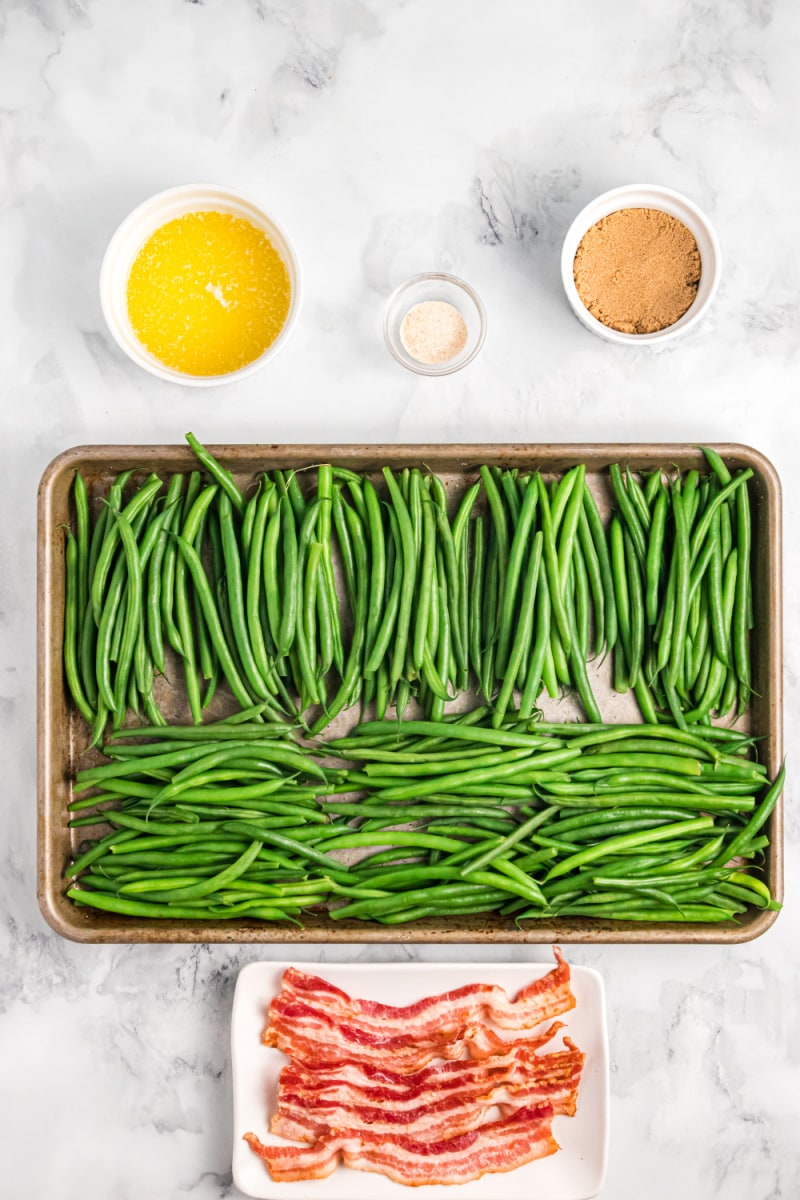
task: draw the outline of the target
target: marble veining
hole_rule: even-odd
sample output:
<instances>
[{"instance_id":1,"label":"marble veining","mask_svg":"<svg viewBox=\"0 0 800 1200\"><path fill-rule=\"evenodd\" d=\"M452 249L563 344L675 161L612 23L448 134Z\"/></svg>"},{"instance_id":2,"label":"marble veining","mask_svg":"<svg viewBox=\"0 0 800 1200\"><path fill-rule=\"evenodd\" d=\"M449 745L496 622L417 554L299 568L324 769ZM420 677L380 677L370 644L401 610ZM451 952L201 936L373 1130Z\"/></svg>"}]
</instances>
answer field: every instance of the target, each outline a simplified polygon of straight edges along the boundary
<instances>
[{"instance_id":1,"label":"marble veining","mask_svg":"<svg viewBox=\"0 0 800 1200\"><path fill-rule=\"evenodd\" d=\"M785 508L786 726L789 755L800 710L800 558L798 547L800 244L796 234L800 158L800 10L786 0L599 5L583 0L544 5L508 0L291 0L0 0L0 347L3 519L0 523L0 711L5 749L0 827L0 1026L3 1195L16 1200L208 1200L235 1195L230 1173L231 1093L228 1024L236 973L248 961L286 956L283 947L83 947L61 941L43 924L35 900L35 488L44 466L58 451L76 443L176 441L191 427L206 441L743 441L770 456L783 477ZM613 1135L605 1200L796 1200L799 1196L800 829L792 764L786 818L786 910L765 938L742 947L574 947L571 958L601 970L608 986ZM100 317L96 278L107 238L132 206L163 186L203 178L246 188L285 221L305 268L305 304L294 338L266 372L236 386L199 394L150 379L119 354ZM574 320L560 291L559 247L571 218L597 191L637 179L683 189L708 211L723 243L724 280L713 310L692 336L663 348L631 350L597 341ZM471 368L447 380L415 378L389 359L379 329L390 290L411 273L439 268L464 276L481 293L490 319L486 346ZM533 961L548 953L537 947L299 946L291 954L298 962Z\"/></svg>"}]
</instances>

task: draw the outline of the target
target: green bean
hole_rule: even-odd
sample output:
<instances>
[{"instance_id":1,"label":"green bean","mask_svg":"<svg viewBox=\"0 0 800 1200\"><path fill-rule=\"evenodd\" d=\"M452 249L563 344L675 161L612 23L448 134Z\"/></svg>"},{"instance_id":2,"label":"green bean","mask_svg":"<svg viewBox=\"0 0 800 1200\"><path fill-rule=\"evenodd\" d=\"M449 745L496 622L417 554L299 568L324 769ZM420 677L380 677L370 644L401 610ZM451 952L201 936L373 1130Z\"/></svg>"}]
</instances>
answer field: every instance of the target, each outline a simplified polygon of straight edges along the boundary
<instances>
[{"instance_id":1,"label":"green bean","mask_svg":"<svg viewBox=\"0 0 800 1200\"><path fill-rule=\"evenodd\" d=\"M405 736L418 736L471 741L475 743L486 743L500 747L523 748L532 749L547 744L545 740L534 735L483 727L466 722L463 715L459 714L459 720L435 722L423 720L410 720L403 723L402 729ZM360 724L352 732L359 742L362 736L366 739L370 734L381 734L391 741L396 741L400 736L396 722L371 721Z\"/></svg>"},{"instance_id":2,"label":"green bean","mask_svg":"<svg viewBox=\"0 0 800 1200\"><path fill-rule=\"evenodd\" d=\"M537 485L532 480L527 487L516 524L508 560L507 578L503 596L503 603L499 631L496 666L499 677L503 677L508 675L506 670L513 632L513 619L524 560L530 549L530 534L535 514L539 496ZM537 575L533 580L534 594L538 575L538 566Z\"/></svg>"},{"instance_id":3,"label":"green bean","mask_svg":"<svg viewBox=\"0 0 800 1200\"><path fill-rule=\"evenodd\" d=\"M676 598L677 572L677 556L673 553L670 558L664 602L660 611L654 633L654 639L657 645L656 668L657 673L663 672L669 663L671 654Z\"/></svg>"},{"instance_id":4,"label":"green bean","mask_svg":"<svg viewBox=\"0 0 800 1200\"><path fill-rule=\"evenodd\" d=\"M165 527L166 546L154 556L154 560L160 564L160 577L157 581L153 579L149 593L153 598L157 595L160 612L152 612L149 617L153 626L160 626L158 637L162 628L169 644L180 657L184 657L184 646L174 616L175 579L178 557L177 547L170 536L180 526L181 506L177 503L172 518ZM158 652L160 661L163 656L163 637ZM180 488L176 488L176 501L180 495Z\"/></svg>"},{"instance_id":5,"label":"green bean","mask_svg":"<svg viewBox=\"0 0 800 1200\"><path fill-rule=\"evenodd\" d=\"M546 652L550 645L550 599L546 582L544 562L539 565L539 580L535 616L534 648L529 661L528 669L520 702L519 716L527 720L532 715L542 684Z\"/></svg>"},{"instance_id":6,"label":"green bean","mask_svg":"<svg viewBox=\"0 0 800 1200\"><path fill-rule=\"evenodd\" d=\"M449 607L447 601L447 592L441 555L437 553L437 581L434 593L438 598L437 608L439 615L439 627L437 635L438 646L437 651L436 670L439 678L446 678L451 654L451 631ZM444 714L445 699L440 694L432 697L429 707L432 720L441 719ZM461 667L461 673L465 672L465 668Z\"/></svg>"},{"instance_id":7,"label":"green bean","mask_svg":"<svg viewBox=\"0 0 800 1200\"><path fill-rule=\"evenodd\" d=\"M481 489L480 481L472 485L464 495L452 526L453 539L457 547L460 543L469 523L470 516Z\"/></svg>"},{"instance_id":8,"label":"green bean","mask_svg":"<svg viewBox=\"0 0 800 1200\"><path fill-rule=\"evenodd\" d=\"M585 664L591 656L589 640L591 617L590 613L589 582L587 569L580 540L576 538L573 549L569 578L569 590L574 593L574 603L570 605L570 617L574 617L574 629L573 634Z\"/></svg>"},{"instance_id":9,"label":"green bean","mask_svg":"<svg viewBox=\"0 0 800 1200\"><path fill-rule=\"evenodd\" d=\"M331 525L333 490L333 476L330 464L321 464L318 469L317 480L317 497L320 504L320 515L318 521L317 535L322 547L320 567L320 586L317 595L320 623L321 672L325 675L334 663L341 677L344 670L344 659L338 598L336 590L331 552Z\"/></svg>"},{"instance_id":10,"label":"green bean","mask_svg":"<svg viewBox=\"0 0 800 1200\"><path fill-rule=\"evenodd\" d=\"M355 555L357 600L354 615L354 631L347 663L338 693L327 707L326 711L316 724L311 727L311 734L317 733L339 713L349 701L356 681L363 668L363 663L369 595L367 553L362 524L358 514L348 507L344 511Z\"/></svg>"},{"instance_id":11,"label":"green bean","mask_svg":"<svg viewBox=\"0 0 800 1200\"><path fill-rule=\"evenodd\" d=\"M695 721L707 716L716 705L725 683L726 665L713 655L706 684L696 707L685 714L686 721ZM731 626L735 604L738 576L737 563L738 555L737 550L732 550L725 567L722 594L722 609L723 634L726 639Z\"/></svg>"},{"instance_id":12,"label":"green bean","mask_svg":"<svg viewBox=\"0 0 800 1200\"><path fill-rule=\"evenodd\" d=\"M698 491L698 487L700 480L699 471L692 469L685 474L682 484L682 492L687 528L690 532L699 506L700 495Z\"/></svg>"},{"instance_id":13,"label":"green bean","mask_svg":"<svg viewBox=\"0 0 800 1200\"><path fill-rule=\"evenodd\" d=\"M612 651L617 642L617 618L612 574L609 553L605 533L595 499L586 483L583 490L583 509L590 538L595 550L599 564L604 597L604 630L606 651ZM579 523L579 534L582 527Z\"/></svg>"},{"instance_id":14,"label":"green bean","mask_svg":"<svg viewBox=\"0 0 800 1200\"><path fill-rule=\"evenodd\" d=\"M741 486L736 493L737 549L739 569L737 577L733 624L733 656L740 684L739 693L739 708L742 712L749 698L751 679L748 640L748 630L752 623L750 619L751 575L751 521L748 495L745 487ZM747 473L742 471L735 482L741 482Z\"/></svg>"},{"instance_id":15,"label":"green bean","mask_svg":"<svg viewBox=\"0 0 800 1200\"><path fill-rule=\"evenodd\" d=\"M566 474L563 481L565 484L571 477L571 483L561 526L558 550L558 561L559 583L562 595L566 589L580 514L583 504L583 492L585 480L585 466L581 465Z\"/></svg>"},{"instance_id":16,"label":"green bean","mask_svg":"<svg viewBox=\"0 0 800 1200\"><path fill-rule=\"evenodd\" d=\"M270 689L259 671L249 636L245 611L241 557L233 523L231 500L226 491L218 496L218 509L228 595L228 602L235 643L242 666L249 685L258 696L266 699L270 694Z\"/></svg>"},{"instance_id":17,"label":"green bean","mask_svg":"<svg viewBox=\"0 0 800 1200\"><path fill-rule=\"evenodd\" d=\"M91 599L95 623L99 626L102 615L105 587L116 549L120 539L119 525L112 521L106 528L105 536L98 558L91 584ZM161 486L161 480L153 473L122 510L122 514L128 523L152 501Z\"/></svg>"},{"instance_id":18,"label":"green bean","mask_svg":"<svg viewBox=\"0 0 800 1200\"><path fill-rule=\"evenodd\" d=\"M259 498L263 493L263 481L257 479L253 495L246 503L239 533L243 561L246 573L250 560L252 539L256 513Z\"/></svg>"},{"instance_id":19,"label":"green bean","mask_svg":"<svg viewBox=\"0 0 800 1200\"><path fill-rule=\"evenodd\" d=\"M282 495L286 495L291 507L296 527L301 525L307 509L306 500L299 483L297 470L293 470L284 472L277 470L273 473Z\"/></svg>"},{"instance_id":20,"label":"green bean","mask_svg":"<svg viewBox=\"0 0 800 1200\"><path fill-rule=\"evenodd\" d=\"M578 538L591 590L595 621L595 640L594 657L600 657L606 648L606 590L604 586L604 578L599 555L590 527L586 511L585 500L582 493L582 507L579 515Z\"/></svg>"},{"instance_id":21,"label":"green bean","mask_svg":"<svg viewBox=\"0 0 800 1200\"><path fill-rule=\"evenodd\" d=\"M702 608L693 640L687 635L686 641L684 677L687 692L691 692L696 683L702 664L711 631L711 625L708 599L711 587L705 586L699 599L703 601Z\"/></svg>"},{"instance_id":22,"label":"green bean","mask_svg":"<svg viewBox=\"0 0 800 1200\"><path fill-rule=\"evenodd\" d=\"M483 635L482 615L483 603L483 584L485 564L485 528L484 519L479 516L474 523L473 552L473 563L469 605L469 641L470 659L473 671L478 679L482 679L482 657Z\"/></svg>"},{"instance_id":23,"label":"green bean","mask_svg":"<svg viewBox=\"0 0 800 1200\"><path fill-rule=\"evenodd\" d=\"M637 510L625 485L619 464L610 464L609 471L612 485L624 523L632 539L637 558L643 569L646 563L647 551L647 544L644 530Z\"/></svg>"},{"instance_id":24,"label":"green bean","mask_svg":"<svg viewBox=\"0 0 800 1200\"><path fill-rule=\"evenodd\" d=\"M275 489L268 480L259 494L255 505L245 581L245 613L248 636L260 677L266 681L272 673L273 666L269 659L262 614L266 610L267 626L275 644L280 628L280 598L278 586L277 548L280 531L280 516L275 503Z\"/></svg>"},{"instance_id":25,"label":"green bean","mask_svg":"<svg viewBox=\"0 0 800 1200\"><path fill-rule=\"evenodd\" d=\"M119 510L111 510L121 538L127 566L127 593L128 601L122 642L114 687L115 713L115 724L122 721L125 712L128 681L133 661L133 657L140 624L142 594L140 562L135 533L128 519Z\"/></svg>"},{"instance_id":26,"label":"green bean","mask_svg":"<svg viewBox=\"0 0 800 1200\"><path fill-rule=\"evenodd\" d=\"M504 779L526 772L538 772L555 765L574 760L580 756L580 751L559 750L534 756L528 760L501 763L495 766L469 770L388 788L382 790L381 795L383 800L395 799L418 798L436 791L445 791L451 786L461 788L470 784L482 784Z\"/></svg>"},{"instance_id":27,"label":"green bean","mask_svg":"<svg viewBox=\"0 0 800 1200\"><path fill-rule=\"evenodd\" d=\"M495 729L499 728L505 715L526 646L530 643L533 626L535 602L542 558L543 533L538 530L532 541L523 587L521 603L516 632L507 662L505 676L496 703L492 724ZM534 494L532 486L529 486L523 510L528 502L528 496ZM524 516L521 516L518 529L523 526Z\"/></svg>"},{"instance_id":28,"label":"green bean","mask_svg":"<svg viewBox=\"0 0 800 1200\"><path fill-rule=\"evenodd\" d=\"M352 609L355 605L355 562L351 543L344 516L344 505L341 484L334 484L332 499L332 514L334 526L336 531L349 602Z\"/></svg>"},{"instance_id":29,"label":"green bean","mask_svg":"<svg viewBox=\"0 0 800 1200\"><path fill-rule=\"evenodd\" d=\"M663 561L663 549L668 509L668 495L664 488L660 487L655 503L648 542L646 565L647 590L646 595L646 613L647 621L650 626L655 626L658 619L659 588Z\"/></svg>"},{"instance_id":30,"label":"green bean","mask_svg":"<svg viewBox=\"0 0 800 1200\"><path fill-rule=\"evenodd\" d=\"M704 737L669 727L654 727L630 724L619 725L581 726L573 727L577 734L570 742L571 746L584 748L611 742L627 741L632 738L653 741L667 740L692 749L700 755L714 761L719 760L720 754ZM585 729L586 733L580 733L579 729Z\"/></svg>"},{"instance_id":31,"label":"green bean","mask_svg":"<svg viewBox=\"0 0 800 1200\"><path fill-rule=\"evenodd\" d=\"M723 866L740 855L767 821L781 796L785 780L785 762L783 762L776 778L767 791L761 803L742 830L734 836L732 840L725 845L711 864L713 866Z\"/></svg>"},{"instance_id":32,"label":"green bean","mask_svg":"<svg viewBox=\"0 0 800 1200\"><path fill-rule=\"evenodd\" d=\"M65 593L64 642L63 656L66 678L71 695L81 714L90 724L94 722L96 714L85 694L77 664L77 634L79 595L79 546L68 527L66 533L66 570Z\"/></svg>"},{"instance_id":33,"label":"green bean","mask_svg":"<svg viewBox=\"0 0 800 1200\"><path fill-rule=\"evenodd\" d=\"M718 452L711 447L701 446L699 448L705 456L708 464L723 486L729 484L732 478L731 474Z\"/></svg>"},{"instance_id":34,"label":"green bean","mask_svg":"<svg viewBox=\"0 0 800 1200\"><path fill-rule=\"evenodd\" d=\"M673 688L678 685L688 618L690 551L688 523L684 509L684 498L677 490L673 490L672 504L675 523L675 543L673 553L676 557L675 607L668 675L668 681Z\"/></svg>"},{"instance_id":35,"label":"green bean","mask_svg":"<svg viewBox=\"0 0 800 1200\"><path fill-rule=\"evenodd\" d=\"M432 502L426 498L422 505L422 555L417 590L412 656L412 663L416 674L420 674L427 642L432 590L435 586L434 579L436 564L436 521Z\"/></svg>"},{"instance_id":36,"label":"green bean","mask_svg":"<svg viewBox=\"0 0 800 1200\"><path fill-rule=\"evenodd\" d=\"M646 479L644 489L644 498L649 510L653 508L659 494L663 487L662 480L662 471L660 467L651 473Z\"/></svg>"},{"instance_id":37,"label":"green bean","mask_svg":"<svg viewBox=\"0 0 800 1200\"><path fill-rule=\"evenodd\" d=\"M367 678L379 669L387 653L390 642L396 628L404 583L404 567L405 561L398 518L393 507L387 509L391 536L390 543L394 548L394 563L389 594L385 601L384 614L371 651L364 666L364 673ZM395 686L390 678L387 682L389 686Z\"/></svg>"},{"instance_id":38,"label":"green bean","mask_svg":"<svg viewBox=\"0 0 800 1200\"><path fill-rule=\"evenodd\" d=\"M495 479L488 467L484 465L479 469L484 486L491 515L497 558L497 590L491 640L493 644L498 634L499 617L503 610L506 583L508 572L509 551L508 522L504 503Z\"/></svg>"},{"instance_id":39,"label":"green bean","mask_svg":"<svg viewBox=\"0 0 800 1200\"><path fill-rule=\"evenodd\" d=\"M691 611L692 607L697 605L699 597L699 591L704 581L714 550L714 543L710 540L705 546L691 570L689 578L689 586L688 603Z\"/></svg>"},{"instance_id":40,"label":"green bean","mask_svg":"<svg viewBox=\"0 0 800 1200\"><path fill-rule=\"evenodd\" d=\"M165 668L164 647L161 608L162 566L169 539L169 532L179 513L179 503L183 482L183 476L176 474L171 479L164 503L163 520L147 569L146 616L147 632L150 651L156 669L163 675Z\"/></svg>"},{"instance_id":41,"label":"green bean","mask_svg":"<svg viewBox=\"0 0 800 1200\"><path fill-rule=\"evenodd\" d=\"M173 535L189 570L198 595L208 630L223 672L235 697L242 707L250 709L252 702L238 671L226 640L215 603L202 561L192 545L179 535Z\"/></svg>"},{"instance_id":42,"label":"green bean","mask_svg":"<svg viewBox=\"0 0 800 1200\"><path fill-rule=\"evenodd\" d=\"M262 847L261 841L254 840L245 852L232 863L217 874L209 878L200 880L188 886L172 888L165 891L161 897L162 901L180 903L205 897L219 890L243 874L255 859Z\"/></svg>"},{"instance_id":43,"label":"green bean","mask_svg":"<svg viewBox=\"0 0 800 1200\"><path fill-rule=\"evenodd\" d=\"M742 492L746 503L747 495L747 490L744 486L753 475L752 469L748 468L738 473L730 483L720 489L705 511L692 535L692 561L696 560L703 546L705 538L709 531L715 512L734 492ZM737 494L737 512L739 500Z\"/></svg>"},{"instance_id":44,"label":"green bean","mask_svg":"<svg viewBox=\"0 0 800 1200\"><path fill-rule=\"evenodd\" d=\"M532 751L531 747L506 750L488 749L480 756L466 760L461 757L436 759L412 765L402 762L387 761L369 762L363 769L367 777L375 781L392 776L411 777L423 777L453 774L463 768L465 761L468 761L470 770L499 765L505 762L518 762L530 757Z\"/></svg>"},{"instance_id":45,"label":"green bean","mask_svg":"<svg viewBox=\"0 0 800 1200\"><path fill-rule=\"evenodd\" d=\"M76 518L76 631L86 609L89 597L90 520L88 496L85 482L79 471L76 469L73 482L73 496Z\"/></svg>"},{"instance_id":46,"label":"green bean","mask_svg":"<svg viewBox=\"0 0 800 1200\"><path fill-rule=\"evenodd\" d=\"M521 503L517 488L516 478L518 473L516 469L510 470L504 470L497 465L491 468L496 482L502 490L510 519L511 527L515 527L520 517Z\"/></svg>"},{"instance_id":47,"label":"green bean","mask_svg":"<svg viewBox=\"0 0 800 1200\"><path fill-rule=\"evenodd\" d=\"M414 532L408 508L390 468L384 468L383 473L388 486L398 526L402 555L402 562L399 607L397 615L395 639L390 668L390 686L395 687L400 680L403 673L416 581L416 549L414 539Z\"/></svg>"},{"instance_id":48,"label":"green bean","mask_svg":"<svg viewBox=\"0 0 800 1200\"><path fill-rule=\"evenodd\" d=\"M611 556L615 601L620 639L628 667L627 683L632 686L638 681L638 668L634 670L632 643L630 595L626 560L624 533L622 523L615 517L611 521L610 535Z\"/></svg>"},{"instance_id":49,"label":"green bean","mask_svg":"<svg viewBox=\"0 0 800 1200\"><path fill-rule=\"evenodd\" d=\"M637 512L639 519L646 534L649 532L651 524L650 508L646 492L631 472L629 464L626 464L625 475L625 484L632 503Z\"/></svg>"},{"instance_id":50,"label":"green bean","mask_svg":"<svg viewBox=\"0 0 800 1200\"><path fill-rule=\"evenodd\" d=\"M87 597L87 606L91 597L91 582L95 572L98 558L103 544L108 517L109 507L104 504L97 516L90 540L87 574L87 582L89 586L89 593ZM116 507L120 507L121 488L117 486L120 478L126 480L133 473L129 470L113 484L109 490L108 499L110 505L113 495L117 495Z\"/></svg>"},{"instance_id":51,"label":"green bean","mask_svg":"<svg viewBox=\"0 0 800 1200\"><path fill-rule=\"evenodd\" d=\"M569 652L571 637L568 619L560 579L560 571L552 518L547 490L541 476L537 474L536 478L539 491L539 502L543 539L543 559L546 571L551 609L555 626L560 636L565 653Z\"/></svg>"},{"instance_id":52,"label":"green bean","mask_svg":"<svg viewBox=\"0 0 800 1200\"><path fill-rule=\"evenodd\" d=\"M191 614L189 606L189 593L185 562L180 557L176 563L174 593L177 624L184 651L183 659L188 701L193 721L199 725L202 719L202 710L198 680ZM189 543L194 544L209 507L217 493L217 485L212 485L199 493L184 518L181 536ZM195 549L199 556L199 545Z\"/></svg>"},{"instance_id":53,"label":"green bean","mask_svg":"<svg viewBox=\"0 0 800 1200\"><path fill-rule=\"evenodd\" d=\"M583 864L617 852L622 849L648 844L677 836L683 838L690 834L707 831L714 827L713 817L701 817L681 821L657 828L632 834L626 834L611 838L597 845L583 849L555 864L545 877L545 882L569 873Z\"/></svg>"},{"instance_id":54,"label":"green bean","mask_svg":"<svg viewBox=\"0 0 800 1200\"><path fill-rule=\"evenodd\" d=\"M635 686L640 677L644 649L645 627L645 614L640 569L633 543L627 528L623 533L625 561L630 607L630 641L629 678L631 685Z\"/></svg>"},{"instance_id":55,"label":"green bean","mask_svg":"<svg viewBox=\"0 0 800 1200\"><path fill-rule=\"evenodd\" d=\"M503 856L517 844L525 839L538 828L546 823L550 816L557 812L556 807L547 807L537 813L526 822L518 826L516 830L486 851L477 858L469 861L462 869L461 873L463 877L481 870Z\"/></svg>"},{"instance_id":56,"label":"green bean","mask_svg":"<svg viewBox=\"0 0 800 1200\"><path fill-rule=\"evenodd\" d=\"M459 573L456 547L447 515L446 502L443 486L439 480L433 477L441 493L438 504L434 507L434 512L438 534L437 547L437 555L441 554L443 561L443 571L449 618L449 623L456 661L461 672L468 671L468 632L461 629L461 613Z\"/></svg>"},{"instance_id":57,"label":"green bean","mask_svg":"<svg viewBox=\"0 0 800 1200\"><path fill-rule=\"evenodd\" d=\"M192 433L187 433L185 437L188 444L200 462L219 485L234 507L241 516L244 512L245 506L244 497L235 482L232 473L222 467L215 457L200 443Z\"/></svg>"},{"instance_id":58,"label":"green bean","mask_svg":"<svg viewBox=\"0 0 800 1200\"><path fill-rule=\"evenodd\" d=\"M386 582L386 545L380 501L376 490L369 479L364 480L364 495L370 550L370 578L365 647L365 655L368 660L372 651L380 624L381 614L384 604ZM356 606L355 564L351 568L350 598L352 609Z\"/></svg>"}]
</instances>

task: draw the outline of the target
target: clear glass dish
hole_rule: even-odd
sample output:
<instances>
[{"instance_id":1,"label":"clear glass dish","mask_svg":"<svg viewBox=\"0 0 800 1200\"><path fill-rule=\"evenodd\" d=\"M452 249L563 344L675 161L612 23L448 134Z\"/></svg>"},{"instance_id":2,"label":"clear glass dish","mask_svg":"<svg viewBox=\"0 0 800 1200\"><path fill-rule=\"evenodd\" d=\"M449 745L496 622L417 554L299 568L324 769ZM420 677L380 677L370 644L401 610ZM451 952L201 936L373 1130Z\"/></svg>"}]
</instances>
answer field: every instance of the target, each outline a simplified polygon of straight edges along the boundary
<instances>
[{"instance_id":1,"label":"clear glass dish","mask_svg":"<svg viewBox=\"0 0 800 1200\"><path fill-rule=\"evenodd\" d=\"M408 369L422 375L431 376L447 375L461 369L473 360L481 348L485 339L487 322L484 307L477 293L464 281L447 273L431 272L414 276L399 286L392 294L387 303L384 320L384 335L387 346L394 358ZM423 363L408 352L401 339L401 326L406 315L414 306L429 301L438 301L450 304L461 314L466 325L467 335L465 345L454 357L439 363Z\"/></svg>"}]
</instances>

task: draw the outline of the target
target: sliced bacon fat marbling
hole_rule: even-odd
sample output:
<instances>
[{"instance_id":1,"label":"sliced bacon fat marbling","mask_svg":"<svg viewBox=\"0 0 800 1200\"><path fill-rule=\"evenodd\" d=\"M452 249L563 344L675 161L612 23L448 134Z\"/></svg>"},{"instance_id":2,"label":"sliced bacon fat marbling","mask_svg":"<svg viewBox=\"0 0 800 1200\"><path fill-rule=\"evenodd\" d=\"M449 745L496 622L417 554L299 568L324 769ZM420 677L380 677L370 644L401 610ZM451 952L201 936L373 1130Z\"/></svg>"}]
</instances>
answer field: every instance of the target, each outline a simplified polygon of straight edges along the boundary
<instances>
[{"instance_id":1,"label":"sliced bacon fat marbling","mask_svg":"<svg viewBox=\"0 0 800 1200\"><path fill-rule=\"evenodd\" d=\"M479 1127L496 1105L506 1116L521 1108L550 1104L556 1115L574 1115L584 1056L575 1047L567 1051L536 1057L522 1067L518 1061L506 1072L489 1074L485 1068L463 1073L475 1077L469 1083L464 1080L457 1088L437 1089L435 1080L409 1101L394 1093L379 1095L381 1089L369 1089L371 1103L346 1084L337 1095L323 1095L316 1089L304 1090L298 1076L281 1076L277 1110L270 1124L271 1132L290 1139L312 1141L324 1136L330 1128L345 1128L380 1133L403 1133L420 1141L431 1141L455 1136Z\"/></svg>"},{"instance_id":2,"label":"sliced bacon fat marbling","mask_svg":"<svg viewBox=\"0 0 800 1200\"><path fill-rule=\"evenodd\" d=\"M543 1104L520 1109L511 1115L485 1124L471 1132L434 1142L421 1142L405 1135L345 1129L333 1130L310 1146L266 1146L252 1133L245 1134L245 1140L268 1165L273 1180L280 1182L326 1178L341 1163L355 1169L381 1173L398 1182L410 1186L465 1183L490 1172L505 1172L537 1159L553 1154L559 1147L551 1133L552 1105Z\"/></svg>"},{"instance_id":3,"label":"sliced bacon fat marbling","mask_svg":"<svg viewBox=\"0 0 800 1200\"><path fill-rule=\"evenodd\" d=\"M327 981L291 968L284 972L280 997L287 1004L296 1003L308 1005L318 1013L364 1032L384 1035L403 1034L418 1038L429 1037L441 1030L460 1030L474 1023L489 1021L499 1029L510 1030L530 1029L571 1009L575 1002L570 986L570 967L556 947L555 954L557 965L553 970L525 987L511 1001L502 987L486 984L472 984L421 1000L408 1006L398 1007L363 999L354 999Z\"/></svg>"},{"instance_id":4,"label":"sliced bacon fat marbling","mask_svg":"<svg viewBox=\"0 0 800 1200\"><path fill-rule=\"evenodd\" d=\"M346 1061L313 1065L292 1060L279 1074L280 1090L321 1098L331 1097L351 1103L373 1104L386 1103L398 1110L413 1107L429 1096L449 1096L479 1088L495 1087L537 1079L545 1079L584 1058L566 1038L569 1050L540 1055L535 1052L563 1026L557 1021L541 1036L507 1044L507 1053L480 1061L468 1059L437 1063L412 1074L401 1074L374 1064Z\"/></svg>"},{"instance_id":5,"label":"sliced bacon fat marbling","mask_svg":"<svg viewBox=\"0 0 800 1200\"><path fill-rule=\"evenodd\" d=\"M417 1072L434 1058L459 1059L468 1054L476 1060L507 1051L508 1044L491 1026L509 1030L529 1029L574 1007L569 966L556 949L557 967L521 991L513 1001L497 985L473 984L401 1008L353 998L326 981L290 968L284 974L281 992L270 1005L269 1020L263 1036L264 1044L279 1048L292 1058L316 1062L348 1058L385 1063L388 1056L397 1072Z\"/></svg>"}]
</instances>

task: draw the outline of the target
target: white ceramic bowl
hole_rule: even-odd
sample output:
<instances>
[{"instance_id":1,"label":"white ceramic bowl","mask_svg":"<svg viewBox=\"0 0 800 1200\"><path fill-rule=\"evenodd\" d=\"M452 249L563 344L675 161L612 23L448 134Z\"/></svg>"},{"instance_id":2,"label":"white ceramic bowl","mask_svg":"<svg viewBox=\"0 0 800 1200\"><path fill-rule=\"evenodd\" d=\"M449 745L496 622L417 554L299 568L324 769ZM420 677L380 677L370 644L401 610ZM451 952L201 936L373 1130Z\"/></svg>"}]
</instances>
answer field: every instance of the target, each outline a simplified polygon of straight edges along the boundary
<instances>
[{"instance_id":1,"label":"white ceramic bowl","mask_svg":"<svg viewBox=\"0 0 800 1200\"><path fill-rule=\"evenodd\" d=\"M116 342L132 361L162 379L196 387L207 387L235 381L250 376L272 358L286 342L296 321L300 305L302 287L299 260L286 231L250 197L236 190L218 184L185 184L158 193L138 206L122 223L111 238L103 260L100 276L100 297L103 314L109 329ZM148 351L136 336L129 320L127 304L127 286L131 267L141 247L157 228L172 220L196 211L215 211L233 215L248 221L267 235L288 269L291 291L289 310L283 328L272 344L257 358L240 369L220 375L206 376L192 375L169 368Z\"/></svg>"},{"instance_id":2,"label":"white ceramic bowl","mask_svg":"<svg viewBox=\"0 0 800 1200\"><path fill-rule=\"evenodd\" d=\"M411 371L428 376L448 375L464 367L474 359L483 345L486 334L486 313L479 296L467 283L455 276L440 272L431 272L414 276L395 289L387 303L384 319L384 337L388 348L396 360ZM428 301L439 301L451 304L463 317L467 330L467 340L462 350L452 358L442 363L425 363L413 357L404 346L401 336L402 322L408 311L416 305Z\"/></svg>"},{"instance_id":3,"label":"white ceramic bowl","mask_svg":"<svg viewBox=\"0 0 800 1200\"><path fill-rule=\"evenodd\" d=\"M718 287L721 268L721 254L718 239L708 219L694 203L671 189L649 184L632 184L616 188L600 195L581 211L570 226L563 244L561 260L562 281L568 301L579 320L595 334L610 341L629 345L662 342L678 337L693 328L711 304ZM574 282L574 258L584 234L597 222L611 213L627 208L650 208L665 212L681 221L695 237L701 259L701 274L695 299L687 311L673 324L659 331L641 334L629 334L610 328L595 318L583 304Z\"/></svg>"}]
</instances>

